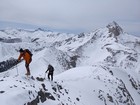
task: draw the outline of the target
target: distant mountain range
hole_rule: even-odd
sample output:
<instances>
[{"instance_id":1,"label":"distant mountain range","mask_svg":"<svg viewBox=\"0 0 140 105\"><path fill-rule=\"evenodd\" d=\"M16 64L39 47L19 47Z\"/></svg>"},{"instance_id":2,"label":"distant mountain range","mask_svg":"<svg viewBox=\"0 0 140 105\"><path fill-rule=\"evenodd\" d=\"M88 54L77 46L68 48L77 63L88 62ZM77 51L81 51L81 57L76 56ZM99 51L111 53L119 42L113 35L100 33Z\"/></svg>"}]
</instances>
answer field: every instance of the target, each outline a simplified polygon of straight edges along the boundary
<instances>
[{"instance_id":1,"label":"distant mountain range","mask_svg":"<svg viewBox=\"0 0 140 105\"><path fill-rule=\"evenodd\" d=\"M44 30L40 28L36 30L32 31L17 29L10 29L0 30L0 85L0 103L3 105L56 105L139 105L140 101L140 38L127 34L116 22L112 22L104 28L98 29L88 33L72 34L62 33ZM32 78L26 78L25 73L26 73L24 61L20 62L16 67L15 62L19 54L18 50L21 48L28 49L33 53L33 60L30 66L31 70L31 74ZM47 71L48 64L52 64L55 68L54 81L47 81L47 74L44 81L45 73L46 69ZM17 72L20 74L16 76Z\"/></svg>"}]
</instances>

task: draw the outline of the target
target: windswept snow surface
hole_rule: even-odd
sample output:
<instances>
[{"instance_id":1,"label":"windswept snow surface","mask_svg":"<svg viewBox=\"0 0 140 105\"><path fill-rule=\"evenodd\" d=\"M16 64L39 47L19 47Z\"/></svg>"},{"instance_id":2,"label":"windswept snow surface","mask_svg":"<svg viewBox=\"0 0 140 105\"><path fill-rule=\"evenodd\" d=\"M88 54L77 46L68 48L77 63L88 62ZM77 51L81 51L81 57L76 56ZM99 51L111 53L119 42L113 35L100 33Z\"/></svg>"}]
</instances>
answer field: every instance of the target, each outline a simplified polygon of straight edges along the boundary
<instances>
[{"instance_id":1,"label":"windswept snow surface","mask_svg":"<svg viewBox=\"0 0 140 105\"><path fill-rule=\"evenodd\" d=\"M123 32L122 28L115 22L110 23L107 27L100 29L94 31L89 33L82 33L77 35L53 32L49 31L45 31L40 29L33 31L18 30L14 29L10 30L0 30L0 49L1 65L3 68L2 62L7 60L11 58L11 57L17 59L19 54L18 52L19 48L27 48L31 50L33 54L33 59L30 65L31 73L30 77L25 77L26 70L24 61L4 72L0 72L0 104L3 105L139 105L140 101L140 39ZM54 73L54 81L49 81L45 72L47 70L48 64L52 64L55 70Z\"/></svg>"}]
</instances>

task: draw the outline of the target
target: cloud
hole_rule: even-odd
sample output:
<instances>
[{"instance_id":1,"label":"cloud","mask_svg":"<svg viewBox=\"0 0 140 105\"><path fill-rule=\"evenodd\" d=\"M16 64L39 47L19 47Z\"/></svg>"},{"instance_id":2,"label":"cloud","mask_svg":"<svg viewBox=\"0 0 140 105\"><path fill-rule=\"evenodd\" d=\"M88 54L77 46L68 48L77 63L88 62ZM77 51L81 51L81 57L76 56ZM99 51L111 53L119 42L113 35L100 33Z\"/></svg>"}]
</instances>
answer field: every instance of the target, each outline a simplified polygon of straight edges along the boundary
<instances>
[{"instance_id":1,"label":"cloud","mask_svg":"<svg viewBox=\"0 0 140 105\"><path fill-rule=\"evenodd\" d=\"M115 21L125 26L126 31L134 31L131 29L135 29L135 31L138 31L135 25L133 25L133 22L140 22L140 11L139 13L140 7L140 0L0 0L1 1L0 6L0 20L3 21L8 21L24 23L42 26L46 26L58 29L64 29L77 30L81 29L85 30L89 30L97 28L102 27L110 22ZM124 23L128 23L130 25L130 29L126 24Z\"/></svg>"}]
</instances>

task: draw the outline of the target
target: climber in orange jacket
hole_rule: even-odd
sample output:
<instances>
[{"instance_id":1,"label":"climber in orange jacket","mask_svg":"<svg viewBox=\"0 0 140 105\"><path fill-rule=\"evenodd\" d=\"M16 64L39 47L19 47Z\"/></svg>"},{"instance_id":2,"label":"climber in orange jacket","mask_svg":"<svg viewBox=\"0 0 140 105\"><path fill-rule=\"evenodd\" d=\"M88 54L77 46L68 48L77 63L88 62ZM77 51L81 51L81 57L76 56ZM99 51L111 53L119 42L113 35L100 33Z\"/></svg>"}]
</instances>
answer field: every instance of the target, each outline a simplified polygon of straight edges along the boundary
<instances>
[{"instance_id":1,"label":"climber in orange jacket","mask_svg":"<svg viewBox=\"0 0 140 105\"><path fill-rule=\"evenodd\" d=\"M30 75L31 73L30 74L29 64L31 63L32 59L32 55L28 49L23 50L22 48L19 50L20 54L18 58L18 63L20 61L22 57L23 57L23 58L25 61L25 65L27 72L25 75Z\"/></svg>"}]
</instances>

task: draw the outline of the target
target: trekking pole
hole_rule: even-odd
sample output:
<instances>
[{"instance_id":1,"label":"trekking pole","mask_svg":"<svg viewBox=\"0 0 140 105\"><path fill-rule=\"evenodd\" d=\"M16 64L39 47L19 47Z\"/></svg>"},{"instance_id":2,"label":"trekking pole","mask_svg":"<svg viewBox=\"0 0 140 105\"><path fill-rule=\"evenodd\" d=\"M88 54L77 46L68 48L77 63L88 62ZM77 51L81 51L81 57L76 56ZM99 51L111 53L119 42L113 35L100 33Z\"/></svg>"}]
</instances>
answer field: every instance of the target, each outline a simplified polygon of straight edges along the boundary
<instances>
[{"instance_id":1,"label":"trekking pole","mask_svg":"<svg viewBox=\"0 0 140 105\"><path fill-rule=\"evenodd\" d=\"M46 73L45 71L44 81L46 78Z\"/></svg>"},{"instance_id":2,"label":"trekking pole","mask_svg":"<svg viewBox=\"0 0 140 105\"><path fill-rule=\"evenodd\" d=\"M16 64L17 76L19 75L18 70L17 64Z\"/></svg>"}]
</instances>

